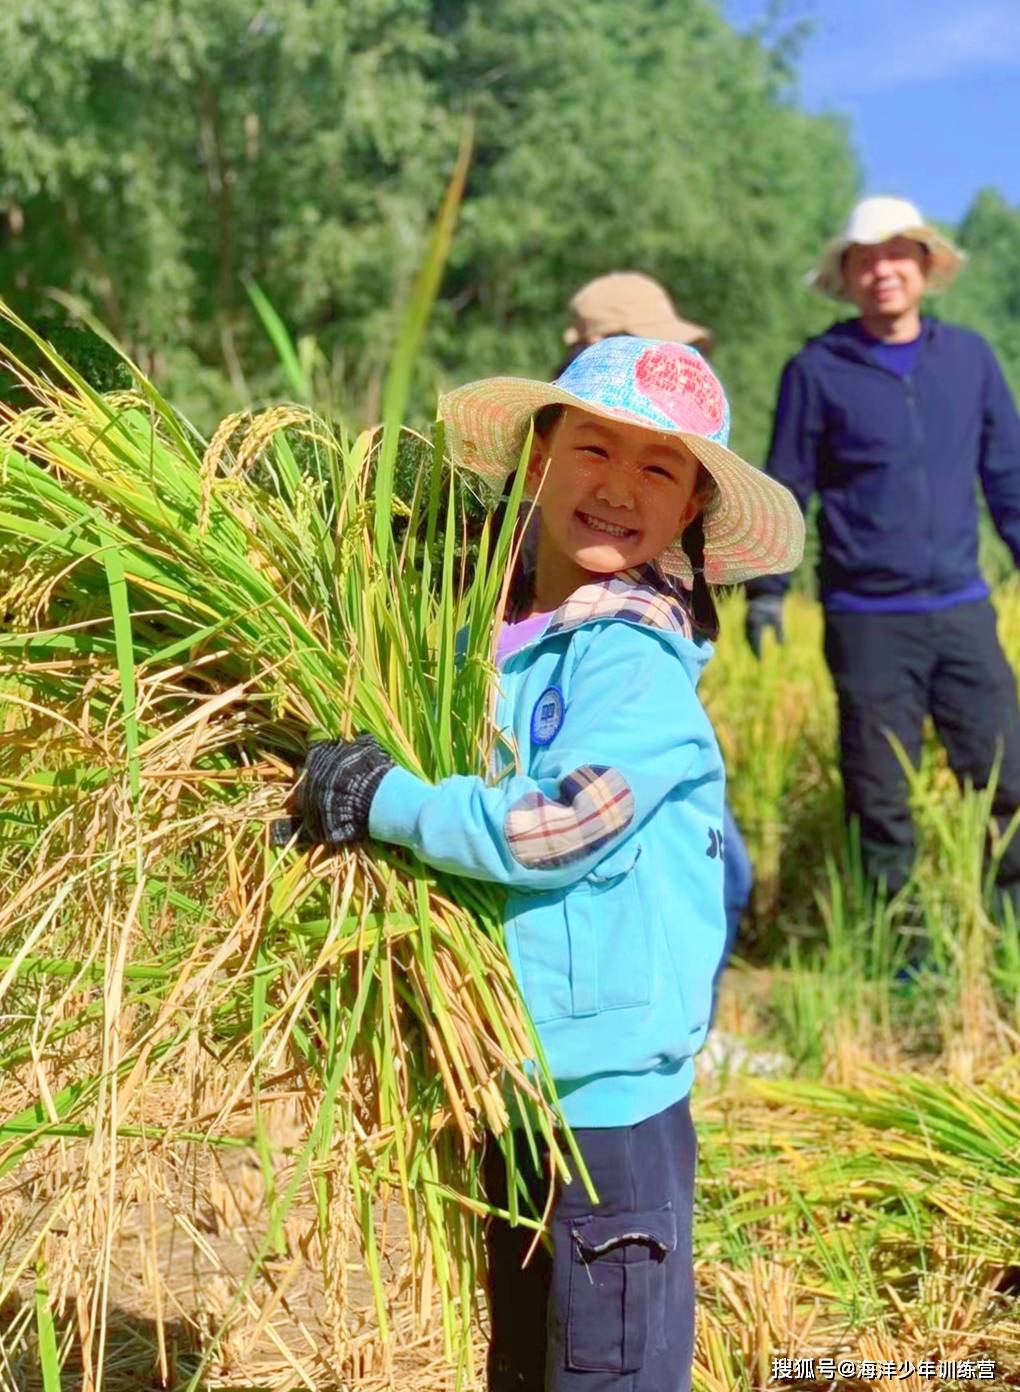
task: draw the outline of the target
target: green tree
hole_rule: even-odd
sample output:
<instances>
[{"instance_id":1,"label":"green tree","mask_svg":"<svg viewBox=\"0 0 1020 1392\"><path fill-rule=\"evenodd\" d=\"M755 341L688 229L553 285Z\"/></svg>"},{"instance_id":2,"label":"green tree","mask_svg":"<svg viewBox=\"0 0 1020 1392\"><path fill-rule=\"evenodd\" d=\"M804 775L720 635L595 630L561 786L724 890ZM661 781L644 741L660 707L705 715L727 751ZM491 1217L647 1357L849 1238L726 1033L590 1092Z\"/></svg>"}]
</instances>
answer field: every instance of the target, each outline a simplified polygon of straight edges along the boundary
<instances>
[{"instance_id":1,"label":"green tree","mask_svg":"<svg viewBox=\"0 0 1020 1392\"><path fill-rule=\"evenodd\" d=\"M996 190L985 188L976 195L959 227L959 242L970 258L952 289L937 308L940 314L974 328L987 337L997 353L1015 395L1020 396L1020 209L1010 206Z\"/></svg>"},{"instance_id":2,"label":"green tree","mask_svg":"<svg viewBox=\"0 0 1020 1392\"><path fill-rule=\"evenodd\" d=\"M97 0L26 0L0 13L0 161L7 226L0 259L2 283L29 310L48 284L81 293L147 368L208 410L228 405L227 379L236 403L260 387L259 353L268 360L244 295L244 278L256 277L299 329L313 332L335 325L352 379L367 379L382 361L395 304L419 255L421 237L457 141L454 118L435 101L428 71L442 54L424 0L303 0Z\"/></svg>"},{"instance_id":3,"label":"green tree","mask_svg":"<svg viewBox=\"0 0 1020 1392\"><path fill-rule=\"evenodd\" d=\"M582 280L614 268L644 269L670 287L685 313L713 327L718 341L718 363L735 399L735 441L757 455L762 451L780 365L806 334L825 323L829 312L801 283L801 276L854 195L857 173L842 124L797 110L790 47L736 34L705 0L663 6L654 0L583 0L563 10L537 0L511 0L497 7L463 6L456 79L478 111L479 145L472 187L448 287L443 355L452 370L547 372L559 358L566 300Z\"/></svg>"},{"instance_id":4,"label":"green tree","mask_svg":"<svg viewBox=\"0 0 1020 1392\"><path fill-rule=\"evenodd\" d=\"M559 358L565 301L581 281L615 266L642 268L666 282L686 312L710 324L718 335L720 367L735 399L737 445L761 455L780 362L827 313L799 283L802 273L852 197L857 175L842 124L797 109L795 30L770 38L737 35L708 0L578 0L569 8L538 0L84 0L23 0L0 11L0 285L32 314L51 285L86 297L107 325L200 421L284 386L244 292L248 277L259 282L309 356L326 365L336 403L356 416L372 417L398 314L467 114L476 120L476 154L459 237L418 383L418 408L430 410L438 384L497 370L547 374Z\"/></svg>"}]
</instances>

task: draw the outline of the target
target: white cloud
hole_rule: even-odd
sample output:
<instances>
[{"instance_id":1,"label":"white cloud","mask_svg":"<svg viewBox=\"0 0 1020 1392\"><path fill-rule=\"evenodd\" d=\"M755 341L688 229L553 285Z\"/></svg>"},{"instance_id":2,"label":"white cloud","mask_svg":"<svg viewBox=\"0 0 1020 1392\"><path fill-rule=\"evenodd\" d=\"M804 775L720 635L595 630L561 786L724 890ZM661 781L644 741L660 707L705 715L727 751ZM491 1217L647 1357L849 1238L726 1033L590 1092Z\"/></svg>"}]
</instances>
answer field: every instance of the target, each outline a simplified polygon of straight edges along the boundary
<instances>
[{"instance_id":1,"label":"white cloud","mask_svg":"<svg viewBox=\"0 0 1020 1392\"><path fill-rule=\"evenodd\" d=\"M815 13L814 59L806 65L814 95L832 99L847 94L860 94L983 71L996 72L1020 70L1020 6L1013 0L978 0L965 9L955 0L950 4L897 3L891 0L872 6L857 0L853 5L819 6Z\"/></svg>"}]
</instances>

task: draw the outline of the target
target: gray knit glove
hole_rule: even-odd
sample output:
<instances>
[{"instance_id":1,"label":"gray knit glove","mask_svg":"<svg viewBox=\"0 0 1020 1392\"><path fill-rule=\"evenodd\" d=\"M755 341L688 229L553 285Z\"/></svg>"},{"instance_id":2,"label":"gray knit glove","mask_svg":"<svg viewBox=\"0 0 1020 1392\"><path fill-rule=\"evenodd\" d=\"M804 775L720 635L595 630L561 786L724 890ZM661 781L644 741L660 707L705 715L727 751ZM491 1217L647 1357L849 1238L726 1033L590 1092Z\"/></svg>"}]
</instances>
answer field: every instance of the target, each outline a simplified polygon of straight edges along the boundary
<instances>
[{"instance_id":1,"label":"gray knit glove","mask_svg":"<svg viewBox=\"0 0 1020 1392\"><path fill-rule=\"evenodd\" d=\"M748 599L745 623L745 635L755 657L760 659L763 637L766 630L771 630L778 644L782 645L784 638L782 618L782 595L764 594Z\"/></svg>"},{"instance_id":2,"label":"gray knit glove","mask_svg":"<svg viewBox=\"0 0 1020 1392\"><path fill-rule=\"evenodd\" d=\"M344 845L366 838L372 801L380 783L395 763L371 735L363 734L350 741L337 740L316 742L309 747L303 776L296 790L297 817L272 824L271 837L274 844L284 844L296 834L303 842L314 844Z\"/></svg>"}]
</instances>

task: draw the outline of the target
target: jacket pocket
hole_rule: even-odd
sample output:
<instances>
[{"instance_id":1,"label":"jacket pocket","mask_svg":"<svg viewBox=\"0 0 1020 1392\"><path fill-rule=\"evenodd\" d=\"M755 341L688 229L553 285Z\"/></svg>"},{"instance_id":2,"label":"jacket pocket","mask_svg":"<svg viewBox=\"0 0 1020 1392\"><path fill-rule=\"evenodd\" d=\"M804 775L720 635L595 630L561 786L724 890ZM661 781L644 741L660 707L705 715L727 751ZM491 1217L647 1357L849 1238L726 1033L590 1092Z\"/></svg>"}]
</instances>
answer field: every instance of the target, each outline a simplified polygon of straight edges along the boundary
<instances>
[{"instance_id":1,"label":"jacket pocket","mask_svg":"<svg viewBox=\"0 0 1020 1392\"><path fill-rule=\"evenodd\" d=\"M566 1336L566 1362L571 1370L631 1373L642 1369L653 1330L663 1330L665 1314L665 1260L677 1247L676 1215L669 1204L659 1210L612 1216L588 1215L563 1221L569 1229L569 1289Z\"/></svg>"},{"instance_id":2,"label":"jacket pocket","mask_svg":"<svg viewBox=\"0 0 1020 1392\"><path fill-rule=\"evenodd\" d=\"M565 891L512 896L507 905L508 948L530 1013L536 1025L573 1017L582 1018L615 1008L648 1005L651 988L651 960L649 926L643 915L633 873L641 854L639 845L631 843L612 851L589 875Z\"/></svg>"},{"instance_id":3,"label":"jacket pocket","mask_svg":"<svg viewBox=\"0 0 1020 1392\"><path fill-rule=\"evenodd\" d=\"M630 842L611 854L567 894L564 908L569 945L571 1013L574 1017L590 1016L606 1010L648 1005L651 991L651 959L648 924L643 914L634 871L640 856L640 846Z\"/></svg>"}]
</instances>

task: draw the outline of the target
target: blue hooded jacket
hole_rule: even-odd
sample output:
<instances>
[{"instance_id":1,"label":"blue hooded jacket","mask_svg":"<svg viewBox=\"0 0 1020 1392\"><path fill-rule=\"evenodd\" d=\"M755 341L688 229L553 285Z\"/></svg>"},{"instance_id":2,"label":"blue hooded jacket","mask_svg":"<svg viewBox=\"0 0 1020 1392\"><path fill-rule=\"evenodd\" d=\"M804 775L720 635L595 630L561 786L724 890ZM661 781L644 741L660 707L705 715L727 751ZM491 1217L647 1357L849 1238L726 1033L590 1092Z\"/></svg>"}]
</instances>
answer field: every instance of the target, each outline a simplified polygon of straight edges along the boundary
<instances>
[{"instance_id":1,"label":"blue hooded jacket","mask_svg":"<svg viewBox=\"0 0 1020 1392\"><path fill-rule=\"evenodd\" d=\"M403 845L435 868L506 885L505 927L511 964L538 1032L568 1122L575 1127L628 1126L650 1117L687 1095L693 1079L692 1057L704 1040L711 1008L713 975L723 949L723 764L714 734L695 688L712 645L693 639L686 605L653 568L645 567L584 585L565 602L534 642L510 655L502 669L496 720L514 753L513 765L494 784L474 776L455 776L433 785L398 767L385 774L372 802L369 828L373 837Z\"/></svg>"},{"instance_id":2,"label":"blue hooded jacket","mask_svg":"<svg viewBox=\"0 0 1020 1392\"><path fill-rule=\"evenodd\" d=\"M804 510L816 490L821 500L819 585L823 603L844 595L897 603L908 599L913 607L937 606L940 596L985 594L978 561L978 483L983 491L997 530L1020 563L1020 420L994 354L981 335L925 316L916 370L904 378L875 362L854 321L839 322L811 341L786 365L781 383L766 473L789 487ZM767 576L748 583L749 595L785 593L790 576Z\"/></svg>"}]
</instances>

